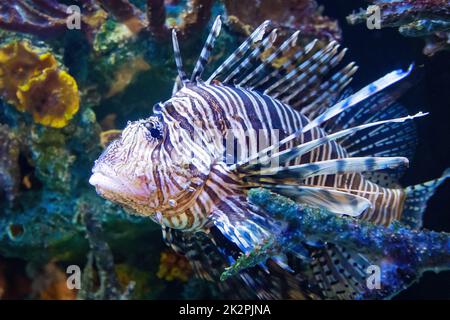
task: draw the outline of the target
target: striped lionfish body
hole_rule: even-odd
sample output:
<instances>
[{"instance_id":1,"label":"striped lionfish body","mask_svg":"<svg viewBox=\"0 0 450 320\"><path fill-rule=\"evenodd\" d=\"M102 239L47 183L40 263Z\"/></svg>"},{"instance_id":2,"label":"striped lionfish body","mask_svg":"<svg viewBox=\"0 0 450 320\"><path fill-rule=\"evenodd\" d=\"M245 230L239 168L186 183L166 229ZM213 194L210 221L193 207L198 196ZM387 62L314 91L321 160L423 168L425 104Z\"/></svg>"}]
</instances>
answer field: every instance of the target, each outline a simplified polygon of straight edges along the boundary
<instances>
[{"instance_id":1,"label":"striped lionfish body","mask_svg":"<svg viewBox=\"0 0 450 320\"><path fill-rule=\"evenodd\" d=\"M325 209L338 215L345 215L383 225L399 219L416 229L421 226L420 218L429 197L445 177L418 186L402 189L397 180L413 152L415 135L412 119L423 115L408 116L402 106L394 101L405 88L402 81L412 71L395 71L352 94L343 93L357 69L353 63L340 67L346 51L333 42L323 47L316 40L304 47L297 45L298 31L285 40L277 40L277 31L267 20L204 82L201 77L221 27L221 19L217 17L191 77L184 72L175 31L173 41L179 78L170 99L155 106L154 116L128 124L119 139L112 142L96 162L90 182L102 196L162 225L164 238L169 245L189 258L198 276L211 280L218 279L221 270L242 252L247 253L268 235L285 231L285 225L269 216L247 201L246 195L249 188L262 187L309 205ZM234 296L266 298L354 298L361 288L349 280L362 281L361 267L371 262L358 253L343 253L345 249L330 245L310 246L311 269L315 276L310 279L295 269L295 258L277 257L265 267L259 266L241 273L238 279L230 279L218 285L225 291L233 291ZM346 263L334 257L345 257Z\"/></svg>"}]
</instances>

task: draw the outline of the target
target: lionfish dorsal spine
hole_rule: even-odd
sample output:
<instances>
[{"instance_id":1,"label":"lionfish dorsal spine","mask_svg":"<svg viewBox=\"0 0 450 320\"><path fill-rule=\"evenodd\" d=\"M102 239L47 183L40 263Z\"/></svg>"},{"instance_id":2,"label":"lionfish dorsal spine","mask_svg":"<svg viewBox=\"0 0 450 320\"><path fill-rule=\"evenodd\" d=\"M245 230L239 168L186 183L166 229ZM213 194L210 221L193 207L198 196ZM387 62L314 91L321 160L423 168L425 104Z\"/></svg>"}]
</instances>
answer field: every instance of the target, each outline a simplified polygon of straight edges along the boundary
<instances>
[{"instance_id":1,"label":"lionfish dorsal spine","mask_svg":"<svg viewBox=\"0 0 450 320\"><path fill-rule=\"evenodd\" d=\"M305 60L296 60L291 71L286 74L286 76L282 77L264 90L264 93L273 97L278 98L287 93L294 88L304 89L303 82L309 79L313 79L314 72L320 70L322 65L326 65L333 56L333 52L336 53L338 48L339 48L336 41L332 41L326 46L314 53L310 57ZM304 52L308 55L308 50ZM303 59L307 57L302 55ZM314 45L312 48L316 48Z\"/></svg>"},{"instance_id":2,"label":"lionfish dorsal spine","mask_svg":"<svg viewBox=\"0 0 450 320\"><path fill-rule=\"evenodd\" d=\"M236 169L240 171L249 171L259 167L266 163L272 162L276 160L281 165L285 165L295 158L299 157L324 144L353 135L355 133L362 130L390 123L402 123L409 120L427 115L428 113L420 112L414 115L396 118L367 123L346 129L338 131L334 133L325 135L324 137L318 138L279 152L270 155L266 155L258 159L254 163L245 162L240 165Z\"/></svg>"},{"instance_id":3,"label":"lionfish dorsal spine","mask_svg":"<svg viewBox=\"0 0 450 320\"><path fill-rule=\"evenodd\" d=\"M181 54L177 37L177 34L175 29L173 29L172 32L172 41L174 54L178 75L180 79L183 84L187 82L189 80L188 79L184 70Z\"/></svg>"},{"instance_id":4,"label":"lionfish dorsal spine","mask_svg":"<svg viewBox=\"0 0 450 320\"><path fill-rule=\"evenodd\" d=\"M270 24L270 20L266 20L235 50L213 73L206 82L208 84L217 77L221 74L225 74L227 72L251 49L253 45L261 41L265 33L267 28Z\"/></svg>"},{"instance_id":5,"label":"lionfish dorsal spine","mask_svg":"<svg viewBox=\"0 0 450 320\"><path fill-rule=\"evenodd\" d=\"M258 79L258 75L261 73L271 64L277 59L283 56L297 44L298 38L300 31L296 31L286 40L281 44L279 48L266 59L262 61L262 62L255 70L251 72L242 80L237 84L242 87L246 86L250 87L254 81Z\"/></svg>"},{"instance_id":6,"label":"lionfish dorsal spine","mask_svg":"<svg viewBox=\"0 0 450 320\"><path fill-rule=\"evenodd\" d=\"M342 100L328 109L323 113L318 116L305 126L278 142L254 154L243 160L233 167L245 165L257 159L266 155L270 152L276 150L297 138L301 135L322 124L328 120L356 105L362 101L378 93L388 87L407 77L412 72L412 65L407 71L397 70L390 73L363 88L354 94Z\"/></svg>"},{"instance_id":7,"label":"lionfish dorsal spine","mask_svg":"<svg viewBox=\"0 0 450 320\"><path fill-rule=\"evenodd\" d=\"M253 65L253 61L257 60L267 50L272 47L277 38L277 29L273 29L268 36L264 38L261 42L258 42L255 49L251 52L249 56L247 57L234 68L227 76L224 80L225 83L230 82L239 75L244 74L250 70Z\"/></svg>"},{"instance_id":8,"label":"lionfish dorsal spine","mask_svg":"<svg viewBox=\"0 0 450 320\"><path fill-rule=\"evenodd\" d=\"M205 67L209 61L210 56L215 44L215 41L219 35L221 30L222 23L220 14L215 20L207 39L203 47L199 57L194 68L191 78L192 82L196 81L196 79L201 77L202 74Z\"/></svg>"}]
</instances>

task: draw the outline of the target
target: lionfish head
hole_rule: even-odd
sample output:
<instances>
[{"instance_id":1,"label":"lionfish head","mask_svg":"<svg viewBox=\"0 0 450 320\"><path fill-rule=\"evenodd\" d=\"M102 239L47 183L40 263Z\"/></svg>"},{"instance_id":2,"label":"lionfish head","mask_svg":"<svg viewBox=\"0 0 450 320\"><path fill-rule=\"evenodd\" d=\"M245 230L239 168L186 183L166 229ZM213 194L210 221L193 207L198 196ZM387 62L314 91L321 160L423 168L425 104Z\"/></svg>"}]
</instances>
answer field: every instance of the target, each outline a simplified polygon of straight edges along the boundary
<instances>
[{"instance_id":1,"label":"lionfish head","mask_svg":"<svg viewBox=\"0 0 450 320\"><path fill-rule=\"evenodd\" d=\"M200 191L206 176L196 168L193 154L191 149L193 144L178 144L175 148L173 144L179 141L183 129L169 123L165 123L158 117L150 117L144 120L129 122L118 140L112 141L95 163L89 183L95 187L99 195L122 206L133 213L150 217L161 224L169 225L168 219L183 213L185 209L191 205Z\"/></svg>"},{"instance_id":2,"label":"lionfish head","mask_svg":"<svg viewBox=\"0 0 450 320\"><path fill-rule=\"evenodd\" d=\"M110 143L95 163L89 183L95 187L98 194L111 201L119 204L137 214L151 216L164 205L161 193L162 183L160 174L166 171L165 164L161 157L166 132L163 122L157 117L150 117L143 120L129 122L119 138Z\"/></svg>"}]
</instances>

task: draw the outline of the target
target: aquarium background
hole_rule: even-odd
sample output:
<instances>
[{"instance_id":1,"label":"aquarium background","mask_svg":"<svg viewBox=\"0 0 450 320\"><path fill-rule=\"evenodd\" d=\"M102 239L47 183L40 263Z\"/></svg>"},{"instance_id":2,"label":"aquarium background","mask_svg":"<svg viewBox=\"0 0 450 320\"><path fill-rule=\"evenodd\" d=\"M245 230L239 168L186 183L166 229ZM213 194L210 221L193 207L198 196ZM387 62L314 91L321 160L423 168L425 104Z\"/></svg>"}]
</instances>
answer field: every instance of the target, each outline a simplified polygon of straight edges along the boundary
<instances>
[{"instance_id":1,"label":"aquarium background","mask_svg":"<svg viewBox=\"0 0 450 320\"><path fill-rule=\"evenodd\" d=\"M123 128L127 122L149 116L153 105L170 97L176 72L170 45L163 37L141 36L135 41L121 39L120 24L109 19L97 33L94 45L83 32L67 32L57 37L44 38L19 32L0 31L0 47L14 41L26 39L42 52L52 52L62 72L67 72L76 80L81 93L80 108L69 123L62 128L52 128L40 124L28 113L21 113L7 98L0 101L0 123L8 127L2 127L1 137L6 141L16 136L19 153L17 166L11 165L4 147L0 167L1 181L19 180L18 190L3 193L0 202L0 299L109 299L168 299L221 298L215 286L195 279L186 260L166 248L162 241L159 227L147 220L130 216L117 206L101 199L87 182L93 162L102 150L102 139L114 134L111 130ZM351 87L359 88L394 69L405 68L413 61L418 69L417 84L399 100L410 112L427 111L431 115L417 120L419 142L416 154L402 182L406 186L436 178L449 166L450 108L450 51L442 51L431 56L423 55L424 41L419 37L403 37L395 27L371 31L363 24L349 25L345 18L355 10L367 6L367 1L345 0L318 1L324 8L323 15L337 20L342 31L342 45L350 49L345 58L360 65ZM437 274L428 272L417 282L394 299L450 299L450 271ZM450 233L450 195L447 181L429 202L424 223L424 228ZM213 19L207 19L210 23L192 27L181 40L183 56L189 69L193 65ZM238 28L226 27L217 46L213 66L217 64L246 37ZM65 269L70 265L79 265L83 270L83 288L80 292L67 290ZM178 16L186 7L186 1L166 1L167 22L179 26L185 22ZM222 1L212 1L212 14L227 14ZM292 10L290 1L273 1L278 10ZM131 1L143 9L145 1ZM18 166L20 173L10 173ZM133 280L135 285L132 291L129 285Z\"/></svg>"}]
</instances>

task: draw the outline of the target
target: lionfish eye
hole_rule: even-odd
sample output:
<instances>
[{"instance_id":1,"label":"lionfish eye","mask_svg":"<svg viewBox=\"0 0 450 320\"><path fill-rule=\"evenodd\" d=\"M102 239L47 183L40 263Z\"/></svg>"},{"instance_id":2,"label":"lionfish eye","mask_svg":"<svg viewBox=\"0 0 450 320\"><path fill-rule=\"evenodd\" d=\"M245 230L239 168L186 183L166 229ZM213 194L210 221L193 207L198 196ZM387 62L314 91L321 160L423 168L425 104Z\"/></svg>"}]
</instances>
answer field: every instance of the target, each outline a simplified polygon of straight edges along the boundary
<instances>
[{"instance_id":1,"label":"lionfish eye","mask_svg":"<svg viewBox=\"0 0 450 320\"><path fill-rule=\"evenodd\" d=\"M153 138L160 139L162 138L162 134L161 130L156 128L152 128L151 130L150 128L150 133Z\"/></svg>"},{"instance_id":2,"label":"lionfish eye","mask_svg":"<svg viewBox=\"0 0 450 320\"><path fill-rule=\"evenodd\" d=\"M149 131L150 136L155 139L162 139L163 132L162 131L162 127L160 122L153 119L152 119L144 123L145 128Z\"/></svg>"}]
</instances>

